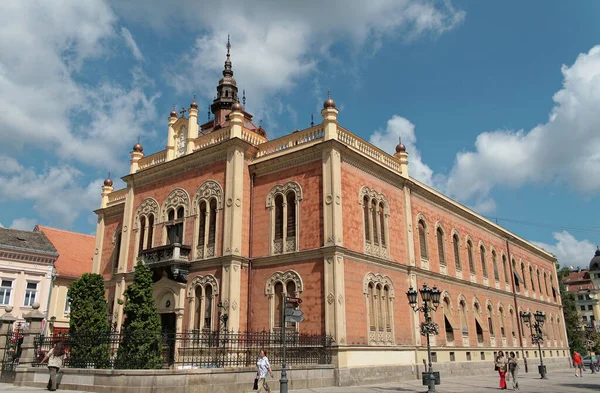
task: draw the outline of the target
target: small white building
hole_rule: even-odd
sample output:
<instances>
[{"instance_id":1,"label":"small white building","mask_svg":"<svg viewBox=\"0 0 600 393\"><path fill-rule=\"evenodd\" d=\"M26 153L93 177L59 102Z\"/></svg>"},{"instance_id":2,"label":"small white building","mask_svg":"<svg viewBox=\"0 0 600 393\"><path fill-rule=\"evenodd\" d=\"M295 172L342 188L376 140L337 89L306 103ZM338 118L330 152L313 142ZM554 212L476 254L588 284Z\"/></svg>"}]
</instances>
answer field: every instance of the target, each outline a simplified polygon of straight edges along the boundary
<instances>
[{"instance_id":1,"label":"small white building","mask_svg":"<svg viewBox=\"0 0 600 393\"><path fill-rule=\"evenodd\" d=\"M40 306L39 312L47 314L55 262L58 257L56 249L42 232L23 231L14 229L0 228L0 311L4 311L7 306L13 306L12 314L17 318L16 324L24 323L23 315L31 311L34 302L38 302Z\"/></svg>"}]
</instances>

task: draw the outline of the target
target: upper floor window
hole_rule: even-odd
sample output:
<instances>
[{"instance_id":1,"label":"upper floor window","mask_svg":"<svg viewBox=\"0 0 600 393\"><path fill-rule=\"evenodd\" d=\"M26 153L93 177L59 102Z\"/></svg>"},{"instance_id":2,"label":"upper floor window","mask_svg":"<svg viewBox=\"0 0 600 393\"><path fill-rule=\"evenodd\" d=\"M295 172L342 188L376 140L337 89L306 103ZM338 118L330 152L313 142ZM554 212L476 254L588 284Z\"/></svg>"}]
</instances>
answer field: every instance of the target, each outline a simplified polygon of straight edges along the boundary
<instances>
[{"instance_id":1,"label":"upper floor window","mask_svg":"<svg viewBox=\"0 0 600 393\"><path fill-rule=\"evenodd\" d=\"M71 301L68 295L67 295L65 299L64 315L65 314L69 314L70 312L71 305Z\"/></svg>"},{"instance_id":2,"label":"upper floor window","mask_svg":"<svg viewBox=\"0 0 600 393\"><path fill-rule=\"evenodd\" d=\"M544 281L544 285L545 291L546 296L549 296L549 294L547 280L547 276L545 271L543 274Z\"/></svg>"},{"instance_id":3,"label":"upper floor window","mask_svg":"<svg viewBox=\"0 0 600 393\"><path fill-rule=\"evenodd\" d=\"M206 258L216 256L217 244L217 227L219 212L222 208L223 195L223 191L220 185L214 181L210 180L205 182L199 187L194 200L194 212L197 213L197 242L196 249L198 258Z\"/></svg>"},{"instance_id":4,"label":"upper floor window","mask_svg":"<svg viewBox=\"0 0 600 393\"><path fill-rule=\"evenodd\" d=\"M444 266L446 265L446 261L444 245L444 233L441 227L438 226L436 230L437 243L438 251L438 256L440 265Z\"/></svg>"},{"instance_id":5,"label":"upper floor window","mask_svg":"<svg viewBox=\"0 0 600 393\"><path fill-rule=\"evenodd\" d=\"M1 281L0 290L0 305L9 305L10 303L10 299L12 292L12 287L13 281L11 280L2 279Z\"/></svg>"},{"instance_id":6,"label":"upper floor window","mask_svg":"<svg viewBox=\"0 0 600 393\"><path fill-rule=\"evenodd\" d=\"M422 218L418 222L418 229L419 239L420 253L421 259L427 260L429 259L428 252L427 231L425 222Z\"/></svg>"},{"instance_id":7,"label":"upper floor window","mask_svg":"<svg viewBox=\"0 0 600 393\"><path fill-rule=\"evenodd\" d=\"M470 272L471 274L475 274L474 260L473 251L473 245L471 239L467 240L467 253L469 266Z\"/></svg>"},{"instance_id":8,"label":"upper floor window","mask_svg":"<svg viewBox=\"0 0 600 393\"><path fill-rule=\"evenodd\" d=\"M557 302L557 292L553 284L553 278L551 275L550 280L552 290L552 294L554 302Z\"/></svg>"},{"instance_id":9,"label":"upper floor window","mask_svg":"<svg viewBox=\"0 0 600 393\"><path fill-rule=\"evenodd\" d=\"M486 251L483 245L480 245L480 252L481 262L483 277L486 278L488 277L487 267L486 260Z\"/></svg>"},{"instance_id":10,"label":"upper floor window","mask_svg":"<svg viewBox=\"0 0 600 393\"><path fill-rule=\"evenodd\" d=\"M453 234L452 239L453 237L453 248L455 264L455 267L457 271L462 269L460 257L460 240L458 234Z\"/></svg>"},{"instance_id":11,"label":"upper floor window","mask_svg":"<svg viewBox=\"0 0 600 393\"><path fill-rule=\"evenodd\" d=\"M184 244L184 228L185 220L189 206L189 197L187 192L182 189L174 189L168 196L163 205L163 217L165 229L166 241L168 245L177 244Z\"/></svg>"},{"instance_id":12,"label":"upper floor window","mask_svg":"<svg viewBox=\"0 0 600 393\"><path fill-rule=\"evenodd\" d=\"M523 281L523 285L524 289L527 289L526 278L526 270L525 265L522 261L521 266L521 270Z\"/></svg>"},{"instance_id":13,"label":"upper floor window","mask_svg":"<svg viewBox=\"0 0 600 393\"><path fill-rule=\"evenodd\" d=\"M542 287L540 277L540 273L539 269L540 268L536 269L537 280L538 286L538 290L540 293L541 296L542 292Z\"/></svg>"},{"instance_id":14,"label":"upper floor window","mask_svg":"<svg viewBox=\"0 0 600 393\"><path fill-rule=\"evenodd\" d=\"M467 309L466 303L464 299L459 300L459 311L461 323L462 336L468 336L469 334L468 322L467 317Z\"/></svg>"},{"instance_id":15,"label":"upper floor window","mask_svg":"<svg viewBox=\"0 0 600 393\"><path fill-rule=\"evenodd\" d=\"M153 244L153 239L155 219L158 215L159 209L158 203L152 198L146 198L139 206L136 213L136 228L134 228L138 233L138 253L146 249L152 248Z\"/></svg>"},{"instance_id":16,"label":"upper floor window","mask_svg":"<svg viewBox=\"0 0 600 393\"><path fill-rule=\"evenodd\" d=\"M36 300L38 288L38 282L27 282L24 301L24 306L32 306L33 304Z\"/></svg>"},{"instance_id":17,"label":"upper floor window","mask_svg":"<svg viewBox=\"0 0 600 393\"><path fill-rule=\"evenodd\" d=\"M389 256L389 236L388 231L389 205L385 196L365 186L360 189L359 196L359 203L361 204L363 212L363 221L365 245L365 253L385 257Z\"/></svg>"},{"instance_id":18,"label":"upper floor window","mask_svg":"<svg viewBox=\"0 0 600 393\"><path fill-rule=\"evenodd\" d=\"M521 279L518 272L516 262L514 259L512 259L512 263L513 275L515 283L515 288L517 292L520 292Z\"/></svg>"},{"instance_id":19,"label":"upper floor window","mask_svg":"<svg viewBox=\"0 0 600 393\"><path fill-rule=\"evenodd\" d=\"M498 282L499 280L499 274L497 262L497 255L495 250L492 250L491 255L492 256L493 272L495 281Z\"/></svg>"},{"instance_id":20,"label":"upper floor window","mask_svg":"<svg viewBox=\"0 0 600 393\"><path fill-rule=\"evenodd\" d=\"M190 305L189 329L194 330L215 330L215 320L214 316L217 308L215 300L219 294L218 283L215 277L211 274L204 276L197 276L193 278L187 290L187 296L191 304Z\"/></svg>"},{"instance_id":21,"label":"upper floor window","mask_svg":"<svg viewBox=\"0 0 600 393\"><path fill-rule=\"evenodd\" d=\"M529 267L529 273L531 285L532 292L535 292L534 278L533 269L530 265Z\"/></svg>"},{"instance_id":22,"label":"upper floor window","mask_svg":"<svg viewBox=\"0 0 600 393\"><path fill-rule=\"evenodd\" d=\"M500 306L498 310L499 311L498 315L499 319L498 318L500 331L502 337L505 338L506 336L505 325L505 319L504 310L502 306Z\"/></svg>"},{"instance_id":23,"label":"upper floor window","mask_svg":"<svg viewBox=\"0 0 600 393\"><path fill-rule=\"evenodd\" d=\"M117 271L119 264L122 236L122 231L120 228L114 233L113 240L114 247L113 254L113 267L114 271Z\"/></svg>"},{"instance_id":24,"label":"upper floor window","mask_svg":"<svg viewBox=\"0 0 600 393\"><path fill-rule=\"evenodd\" d=\"M507 265L507 259L505 255L502 255L503 273L504 273L505 283L508 284L510 283L509 277Z\"/></svg>"},{"instance_id":25,"label":"upper floor window","mask_svg":"<svg viewBox=\"0 0 600 393\"><path fill-rule=\"evenodd\" d=\"M295 182L289 182L283 185L276 185L268 194L266 207L271 210L271 254L279 254L287 252L296 252L299 248L299 203L302 199L302 191L300 185Z\"/></svg>"},{"instance_id":26,"label":"upper floor window","mask_svg":"<svg viewBox=\"0 0 600 393\"><path fill-rule=\"evenodd\" d=\"M444 322L444 327L446 338L447 343L454 343L454 321L453 317L451 301L449 296L444 296L442 303L443 308Z\"/></svg>"},{"instance_id":27,"label":"upper floor window","mask_svg":"<svg viewBox=\"0 0 600 393\"><path fill-rule=\"evenodd\" d=\"M369 344L390 344L394 343L393 328L393 309L394 291L391 279L387 276L374 273L368 273L363 280L363 292L366 297L367 302L367 314L369 330Z\"/></svg>"}]
</instances>

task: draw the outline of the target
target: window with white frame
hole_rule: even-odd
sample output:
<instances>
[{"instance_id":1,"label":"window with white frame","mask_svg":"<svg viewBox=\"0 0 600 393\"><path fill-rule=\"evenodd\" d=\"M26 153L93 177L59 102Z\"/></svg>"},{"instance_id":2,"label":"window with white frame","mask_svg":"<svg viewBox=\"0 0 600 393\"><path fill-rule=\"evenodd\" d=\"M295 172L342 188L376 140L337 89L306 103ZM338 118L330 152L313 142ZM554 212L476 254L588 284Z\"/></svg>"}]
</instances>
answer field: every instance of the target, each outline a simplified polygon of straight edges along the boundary
<instances>
[{"instance_id":1,"label":"window with white frame","mask_svg":"<svg viewBox=\"0 0 600 393\"><path fill-rule=\"evenodd\" d=\"M439 225L436 230L438 253L439 264L442 266L446 266L446 260L444 244L444 240L445 238L443 229Z\"/></svg>"},{"instance_id":2,"label":"window with white frame","mask_svg":"<svg viewBox=\"0 0 600 393\"><path fill-rule=\"evenodd\" d=\"M427 228L425 221L423 218L419 219L417 224L418 228L419 244L420 256L422 260L428 260L429 258L428 251Z\"/></svg>"},{"instance_id":3,"label":"window with white frame","mask_svg":"<svg viewBox=\"0 0 600 393\"><path fill-rule=\"evenodd\" d=\"M474 256L473 254L474 250L473 249L473 244L472 242L469 238L467 241L467 251L468 261L470 272L471 274L475 274Z\"/></svg>"},{"instance_id":4,"label":"window with white frame","mask_svg":"<svg viewBox=\"0 0 600 393\"><path fill-rule=\"evenodd\" d=\"M210 180L205 182L199 187L194 200L194 211L198 213L197 218L198 223L197 228L197 257L201 259L217 256L217 227L219 212L222 208L223 194L222 188L216 181Z\"/></svg>"},{"instance_id":5,"label":"window with white frame","mask_svg":"<svg viewBox=\"0 0 600 393\"><path fill-rule=\"evenodd\" d=\"M300 185L295 182L288 182L283 185L277 185L271 189L267 197L266 207L271 211L271 218L270 243L271 254L279 254L298 251L299 247L299 203L302 199L302 191Z\"/></svg>"},{"instance_id":6,"label":"window with white frame","mask_svg":"<svg viewBox=\"0 0 600 393\"><path fill-rule=\"evenodd\" d=\"M368 273L365 277L363 283L363 292L366 298L367 314L369 333L369 344L394 344L393 313L393 302L395 297L393 285L391 280L388 276L375 273Z\"/></svg>"},{"instance_id":7,"label":"window with white frame","mask_svg":"<svg viewBox=\"0 0 600 393\"><path fill-rule=\"evenodd\" d=\"M146 198L140 205L137 210L135 224L136 226L134 230L138 232L138 253L142 251L153 247L153 239L155 222L155 218L158 217L159 209L158 203L152 198Z\"/></svg>"},{"instance_id":8,"label":"window with white frame","mask_svg":"<svg viewBox=\"0 0 600 393\"><path fill-rule=\"evenodd\" d=\"M71 308L71 301L68 295L66 297L64 310L64 314L70 314Z\"/></svg>"},{"instance_id":9,"label":"window with white frame","mask_svg":"<svg viewBox=\"0 0 600 393\"><path fill-rule=\"evenodd\" d=\"M499 274L497 262L497 256L496 251L492 249L491 254L492 258L493 272L495 281L498 282L499 280Z\"/></svg>"},{"instance_id":10,"label":"window with white frame","mask_svg":"<svg viewBox=\"0 0 600 393\"><path fill-rule=\"evenodd\" d=\"M27 282L24 301L24 306L32 306L33 304L36 300L38 288L38 282Z\"/></svg>"},{"instance_id":11,"label":"window with white frame","mask_svg":"<svg viewBox=\"0 0 600 393\"><path fill-rule=\"evenodd\" d=\"M388 231L389 205L386 197L374 190L371 190L368 186L364 186L360 189L358 202L362 205L363 215L364 239L364 247L365 253L378 256L389 257L389 235Z\"/></svg>"},{"instance_id":12,"label":"window with white frame","mask_svg":"<svg viewBox=\"0 0 600 393\"><path fill-rule=\"evenodd\" d=\"M216 313L216 298L219 293L218 282L214 276L209 274L204 276L197 276L193 278L188 287L187 292L187 296L190 303L190 307L189 322L188 326L190 330L200 331L201 330L216 330L214 314Z\"/></svg>"},{"instance_id":13,"label":"window with white frame","mask_svg":"<svg viewBox=\"0 0 600 393\"><path fill-rule=\"evenodd\" d=\"M180 244L184 244L184 225L189 206L189 197L187 192L182 189L174 189L168 196L163 205L162 213L165 226L167 244L171 245L176 243Z\"/></svg>"},{"instance_id":14,"label":"window with white frame","mask_svg":"<svg viewBox=\"0 0 600 393\"><path fill-rule=\"evenodd\" d=\"M12 292L12 287L13 281L11 280L2 279L1 281L0 292L0 305L9 305Z\"/></svg>"},{"instance_id":15,"label":"window with white frame","mask_svg":"<svg viewBox=\"0 0 600 393\"><path fill-rule=\"evenodd\" d=\"M265 288L265 293L269 302L269 326L271 331L280 331L282 327L282 319L283 297L299 297L303 290L303 283L299 274L293 270L288 270L284 272L280 271L273 273L268 279ZM286 330L290 330L297 331L299 327L299 323L289 322L286 325Z\"/></svg>"},{"instance_id":16,"label":"window with white frame","mask_svg":"<svg viewBox=\"0 0 600 393\"><path fill-rule=\"evenodd\" d=\"M481 262L483 277L486 278L488 277L487 265L486 258L486 251L484 246L482 245L480 245L480 254Z\"/></svg>"},{"instance_id":17,"label":"window with white frame","mask_svg":"<svg viewBox=\"0 0 600 393\"><path fill-rule=\"evenodd\" d=\"M453 248L455 264L455 267L457 271L461 271L462 269L461 261L460 256L460 239L458 235L459 234L454 233L452 237L453 241Z\"/></svg>"}]
</instances>

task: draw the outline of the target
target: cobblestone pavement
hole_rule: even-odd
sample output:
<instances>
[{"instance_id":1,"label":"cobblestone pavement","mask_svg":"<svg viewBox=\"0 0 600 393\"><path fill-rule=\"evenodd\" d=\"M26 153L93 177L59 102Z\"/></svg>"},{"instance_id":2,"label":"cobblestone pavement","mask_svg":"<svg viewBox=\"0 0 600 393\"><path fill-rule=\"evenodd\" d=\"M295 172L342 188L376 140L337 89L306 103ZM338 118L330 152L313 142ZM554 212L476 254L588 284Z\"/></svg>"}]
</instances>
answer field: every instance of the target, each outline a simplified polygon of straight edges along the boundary
<instances>
[{"instance_id":1,"label":"cobblestone pavement","mask_svg":"<svg viewBox=\"0 0 600 393\"><path fill-rule=\"evenodd\" d=\"M587 370L583 378L575 377L574 370L563 370L549 371L548 380L540 380L538 374L530 373L520 375L519 382L520 392L547 393L568 393L575 392L579 393L600 392L600 374L592 374ZM441 377L442 384L436 387L437 393L472 393L499 392L499 376L490 374L482 376L456 377ZM290 390L290 393L376 393L427 392L420 380L364 386ZM508 391L512 390L512 381L508 381Z\"/></svg>"}]
</instances>

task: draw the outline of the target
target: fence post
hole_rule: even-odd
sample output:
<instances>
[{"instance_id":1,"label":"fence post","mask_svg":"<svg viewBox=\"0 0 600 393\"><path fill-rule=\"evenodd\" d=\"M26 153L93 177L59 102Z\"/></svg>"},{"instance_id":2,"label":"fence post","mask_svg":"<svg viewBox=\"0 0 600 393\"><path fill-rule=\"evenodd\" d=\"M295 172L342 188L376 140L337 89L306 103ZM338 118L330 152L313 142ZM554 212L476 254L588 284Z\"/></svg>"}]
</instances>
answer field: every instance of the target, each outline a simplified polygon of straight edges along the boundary
<instances>
[{"instance_id":1,"label":"fence post","mask_svg":"<svg viewBox=\"0 0 600 393\"><path fill-rule=\"evenodd\" d=\"M5 306L5 312L0 319L0 369L1 371L4 360L5 350L6 352L7 341L13 325L17 318L11 314L13 307L11 306Z\"/></svg>"},{"instance_id":2,"label":"fence post","mask_svg":"<svg viewBox=\"0 0 600 393\"><path fill-rule=\"evenodd\" d=\"M40 306L38 302L34 302L32 306L32 311L23 316L29 326L29 330L23 334L24 336L22 347L22 351L18 367L25 367L31 364L35 359L35 348L34 343L35 339L41 332L41 325L45 315L39 311Z\"/></svg>"}]
</instances>

